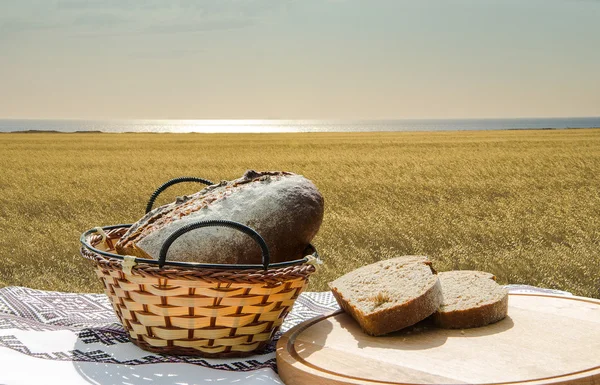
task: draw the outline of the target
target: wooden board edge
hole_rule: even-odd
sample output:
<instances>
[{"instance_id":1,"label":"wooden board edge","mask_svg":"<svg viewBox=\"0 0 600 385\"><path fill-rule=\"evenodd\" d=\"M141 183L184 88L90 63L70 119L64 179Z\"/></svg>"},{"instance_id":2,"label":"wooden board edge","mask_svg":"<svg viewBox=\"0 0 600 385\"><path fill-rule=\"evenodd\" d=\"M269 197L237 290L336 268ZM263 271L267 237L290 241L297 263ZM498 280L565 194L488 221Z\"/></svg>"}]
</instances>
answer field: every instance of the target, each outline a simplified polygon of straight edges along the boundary
<instances>
[{"instance_id":1,"label":"wooden board edge","mask_svg":"<svg viewBox=\"0 0 600 385\"><path fill-rule=\"evenodd\" d=\"M509 297L512 296L527 296L548 297L562 299L574 300L584 302L592 303L600 305L600 299L570 295L561 295L545 293L509 293Z\"/></svg>"},{"instance_id":2,"label":"wooden board edge","mask_svg":"<svg viewBox=\"0 0 600 385\"><path fill-rule=\"evenodd\" d=\"M341 309L314 317L295 326L282 335L276 345L276 361L279 375L285 385L299 385L310 384L318 385L322 384L333 385L352 385L369 384L362 380L354 380L313 368L305 364L303 360L298 356L293 347L296 337L307 328L327 318L343 313ZM323 382L325 378L328 382Z\"/></svg>"}]
</instances>

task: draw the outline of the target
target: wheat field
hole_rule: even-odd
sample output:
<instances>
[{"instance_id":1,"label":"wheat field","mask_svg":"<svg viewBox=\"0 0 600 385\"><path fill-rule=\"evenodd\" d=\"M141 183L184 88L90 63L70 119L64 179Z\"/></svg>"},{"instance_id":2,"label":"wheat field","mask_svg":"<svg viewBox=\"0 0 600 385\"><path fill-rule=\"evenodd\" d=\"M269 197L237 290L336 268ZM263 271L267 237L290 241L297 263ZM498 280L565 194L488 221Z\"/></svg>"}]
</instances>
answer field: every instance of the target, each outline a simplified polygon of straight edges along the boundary
<instances>
[{"instance_id":1,"label":"wheat field","mask_svg":"<svg viewBox=\"0 0 600 385\"><path fill-rule=\"evenodd\" d=\"M495 273L500 283L520 283L571 291L578 295L600 298L600 129L580 130L498 131L419 133L199 134L62 134L54 133L0 134L0 286L17 285L60 291L101 292L101 287L89 262L78 255L80 233L94 226L134 222L142 216L148 198L157 186L171 178L184 175L204 177L215 181L239 177L246 169L294 171L312 179L325 196L326 210L322 228L314 242L326 263L311 279L309 290L326 290L327 282L356 267L385 258L407 254L428 254L437 270L474 269ZM189 184L168 189L157 203L166 203L179 195L198 190L199 186Z\"/></svg>"}]
</instances>

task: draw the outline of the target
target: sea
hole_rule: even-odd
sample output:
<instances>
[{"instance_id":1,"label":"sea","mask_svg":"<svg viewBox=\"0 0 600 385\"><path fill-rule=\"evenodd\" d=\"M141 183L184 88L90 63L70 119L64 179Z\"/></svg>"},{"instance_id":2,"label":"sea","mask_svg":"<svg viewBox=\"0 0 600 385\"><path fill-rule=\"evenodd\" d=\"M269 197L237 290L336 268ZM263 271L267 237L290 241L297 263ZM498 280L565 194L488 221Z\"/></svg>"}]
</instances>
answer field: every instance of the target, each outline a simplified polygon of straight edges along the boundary
<instances>
[{"instance_id":1,"label":"sea","mask_svg":"<svg viewBox=\"0 0 600 385\"><path fill-rule=\"evenodd\" d=\"M564 129L600 127L600 117L566 117L562 118L523 118L501 119L410 119L388 120L52 120L30 119L0 119L0 132L95 132L118 133L132 132L155 133L274 133L297 132L405 132L428 131L458 131L522 129Z\"/></svg>"}]
</instances>

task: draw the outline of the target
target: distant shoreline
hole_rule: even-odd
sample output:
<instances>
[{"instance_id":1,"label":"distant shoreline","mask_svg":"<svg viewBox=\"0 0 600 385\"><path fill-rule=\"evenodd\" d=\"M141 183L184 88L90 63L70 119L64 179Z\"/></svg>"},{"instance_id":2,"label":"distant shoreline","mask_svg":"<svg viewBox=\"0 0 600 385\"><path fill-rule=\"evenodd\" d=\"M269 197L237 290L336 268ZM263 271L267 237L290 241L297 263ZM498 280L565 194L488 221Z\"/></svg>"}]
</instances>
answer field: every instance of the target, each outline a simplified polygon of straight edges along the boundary
<instances>
[{"instance_id":1,"label":"distant shoreline","mask_svg":"<svg viewBox=\"0 0 600 385\"><path fill-rule=\"evenodd\" d=\"M595 127L567 127L563 128L553 127L513 128L489 129L447 129L443 130L393 131L312 131L278 132L259 132L255 131L251 132L173 132L166 131L158 132L147 132L131 131L115 132L96 130L92 130L88 131L84 130L72 131L48 130L24 130L0 131L0 134L178 134L200 134L204 135L221 134L239 134L243 135L250 134L316 134L325 133L329 134L336 133L342 134L355 133L373 134L380 133L417 133L458 132L498 131L534 131L567 130L583 130L600 129L600 125Z\"/></svg>"},{"instance_id":2,"label":"distant shoreline","mask_svg":"<svg viewBox=\"0 0 600 385\"><path fill-rule=\"evenodd\" d=\"M26 133L30 134L43 133L51 133L66 134L70 134L77 133L75 134L101 133L111 133L98 130L88 131L81 130L77 131L70 131L48 130L13 130L15 131L0 132L5 134L10 133Z\"/></svg>"}]
</instances>

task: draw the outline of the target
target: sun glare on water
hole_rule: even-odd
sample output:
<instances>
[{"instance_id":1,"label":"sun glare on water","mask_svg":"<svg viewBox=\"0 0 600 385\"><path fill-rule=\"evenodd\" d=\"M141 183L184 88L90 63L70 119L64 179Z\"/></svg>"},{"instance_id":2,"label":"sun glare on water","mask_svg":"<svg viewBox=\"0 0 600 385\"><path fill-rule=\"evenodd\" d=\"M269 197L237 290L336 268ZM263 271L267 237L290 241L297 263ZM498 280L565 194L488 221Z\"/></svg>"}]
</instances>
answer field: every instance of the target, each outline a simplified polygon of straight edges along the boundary
<instances>
[{"instance_id":1,"label":"sun glare on water","mask_svg":"<svg viewBox=\"0 0 600 385\"><path fill-rule=\"evenodd\" d=\"M287 125L283 122L274 123L273 121L265 120L172 120L164 123L169 124L171 132L183 133L187 132L204 133L262 133L285 132L296 132L297 128ZM154 121L153 125L157 125ZM155 131L151 129L150 131Z\"/></svg>"}]
</instances>

